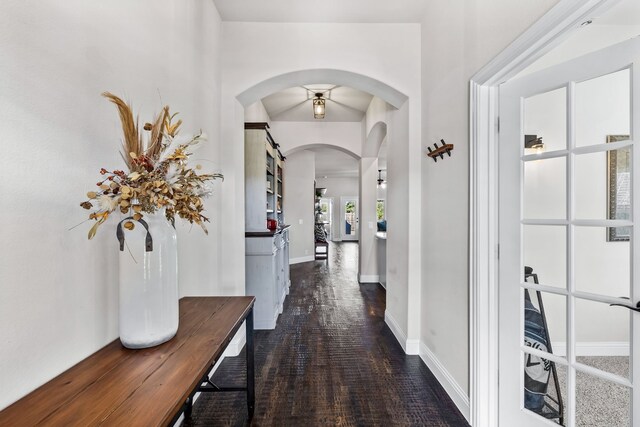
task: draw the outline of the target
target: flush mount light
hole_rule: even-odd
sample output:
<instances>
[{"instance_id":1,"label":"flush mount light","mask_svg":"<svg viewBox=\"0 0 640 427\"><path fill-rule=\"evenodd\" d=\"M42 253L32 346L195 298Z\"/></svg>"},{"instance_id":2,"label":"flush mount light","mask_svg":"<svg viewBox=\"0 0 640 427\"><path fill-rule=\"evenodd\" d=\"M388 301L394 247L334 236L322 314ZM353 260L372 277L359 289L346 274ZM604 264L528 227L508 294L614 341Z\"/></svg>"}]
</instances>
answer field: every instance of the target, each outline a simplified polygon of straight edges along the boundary
<instances>
[{"instance_id":1,"label":"flush mount light","mask_svg":"<svg viewBox=\"0 0 640 427\"><path fill-rule=\"evenodd\" d=\"M323 93L317 92L319 93L315 93L315 97L313 100L313 107L314 119L324 119L325 115L325 104L326 100L323 97Z\"/></svg>"}]
</instances>

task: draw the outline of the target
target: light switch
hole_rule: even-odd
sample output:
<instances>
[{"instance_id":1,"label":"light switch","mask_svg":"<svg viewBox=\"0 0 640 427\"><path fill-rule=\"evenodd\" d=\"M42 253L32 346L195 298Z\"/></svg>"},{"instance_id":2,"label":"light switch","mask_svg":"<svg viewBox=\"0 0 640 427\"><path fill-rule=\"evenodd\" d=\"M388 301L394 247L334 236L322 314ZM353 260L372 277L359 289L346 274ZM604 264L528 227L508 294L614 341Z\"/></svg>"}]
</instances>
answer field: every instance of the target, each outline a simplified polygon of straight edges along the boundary
<instances>
[{"instance_id":1,"label":"light switch","mask_svg":"<svg viewBox=\"0 0 640 427\"><path fill-rule=\"evenodd\" d=\"M368 227L369 229L373 229L374 227L374 222L369 221L368 223Z\"/></svg>"},{"instance_id":2,"label":"light switch","mask_svg":"<svg viewBox=\"0 0 640 427\"><path fill-rule=\"evenodd\" d=\"M302 225L303 223L303 219L299 219L299 224Z\"/></svg>"}]
</instances>

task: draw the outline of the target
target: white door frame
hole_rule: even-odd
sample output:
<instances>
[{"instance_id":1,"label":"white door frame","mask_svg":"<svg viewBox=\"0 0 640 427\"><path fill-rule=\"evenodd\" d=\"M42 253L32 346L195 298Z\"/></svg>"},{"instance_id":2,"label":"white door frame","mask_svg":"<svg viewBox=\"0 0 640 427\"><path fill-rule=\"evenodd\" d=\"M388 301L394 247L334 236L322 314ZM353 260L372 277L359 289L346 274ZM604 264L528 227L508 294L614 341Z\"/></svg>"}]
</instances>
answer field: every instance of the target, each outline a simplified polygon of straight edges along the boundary
<instances>
[{"instance_id":1,"label":"white door frame","mask_svg":"<svg viewBox=\"0 0 640 427\"><path fill-rule=\"evenodd\" d=\"M499 125L498 116L498 86L514 76L561 42L584 21L610 7L619 0L560 0L555 6L504 50L470 79L470 224L469 260L470 382L470 403L471 425L475 427L498 426L498 291L497 270L499 253L498 240L498 173L497 146Z\"/></svg>"}]
</instances>

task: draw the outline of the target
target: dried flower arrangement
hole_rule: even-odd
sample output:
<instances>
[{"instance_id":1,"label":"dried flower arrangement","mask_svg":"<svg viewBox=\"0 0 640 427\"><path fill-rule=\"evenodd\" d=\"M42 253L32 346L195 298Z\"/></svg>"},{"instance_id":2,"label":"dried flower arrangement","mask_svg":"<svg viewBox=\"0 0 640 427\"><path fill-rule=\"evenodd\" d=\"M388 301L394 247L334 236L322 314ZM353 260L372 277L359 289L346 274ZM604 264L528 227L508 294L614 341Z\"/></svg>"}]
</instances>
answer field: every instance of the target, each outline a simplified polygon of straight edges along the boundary
<instances>
[{"instance_id":1,"label":"dried flower arrangement","mask_svg":"<svg viewBox=\"0 0 640 427\"><path fill-rule=\"evenodd\" d=\"M202 213L204 209L203 198L212 194L208 182L224 177L220 173L200 174L188 166L188 159L196 145L205 139L200 133L190 138L177 137L182 120L174 121L176 114L171 114L167 105L152 122L144 125L143 130L149 134L146 142L129 105L113 94L106 92L101 94L117 106L124 135L121 155L129 171L100 169L100 174L105 178L95 184L99 189L87 193L88 200L83 201L79 206L92 211L88 219L96 221L88 233L89 240L94 237L99 227L116 209L138 221L146 214L152 214L163 208L168 221L174 226L176 215L192 223L198 224L207 233L204 223L210 221ZM135 227L135 223L129 220L124 223L124 227L131 230ZM195 169L202 168L198 164Z\"/></svg>"}]
</instances>

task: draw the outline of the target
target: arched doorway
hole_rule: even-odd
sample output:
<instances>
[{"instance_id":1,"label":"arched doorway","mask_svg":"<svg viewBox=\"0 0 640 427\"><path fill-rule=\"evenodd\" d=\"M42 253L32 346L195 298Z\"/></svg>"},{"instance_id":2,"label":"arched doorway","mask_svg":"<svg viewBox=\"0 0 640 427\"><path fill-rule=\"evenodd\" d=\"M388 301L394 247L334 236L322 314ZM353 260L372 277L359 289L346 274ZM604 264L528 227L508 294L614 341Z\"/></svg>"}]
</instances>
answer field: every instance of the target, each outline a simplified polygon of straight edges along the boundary
<instances>
[{"instance_id":1,"label":"arched doorway","mask_svg":"<svg viewBox=\"0 0 640 427\"><path fill-rule=\"evenodd\" d=\"M243 169L244 153L243 144L244 108L274 92L298 85L309 85L319 82L346 85L372 94L390 106L384 112L391 155L388 162L389 180L388 216L390 233L387 243L389 256L387 260L388 275L386 321L405 351L410 354L418 354L420 330L420 307L421 267L420 263L421 229L420 206L421 194L420 157L421 153L418 103L410 100L408 96L387 84L366 75L349 71L323 68L301 70L272 76L248 87L223 88L222 105L222 132L221 157L225 165L225 184L220 192L220 235L225 244L224 250L220 251L219 265L234 266L221 272L220 283L229 293L238 294L244 292L244 216L244 184Z\"/></svg>"}]
</instances>

